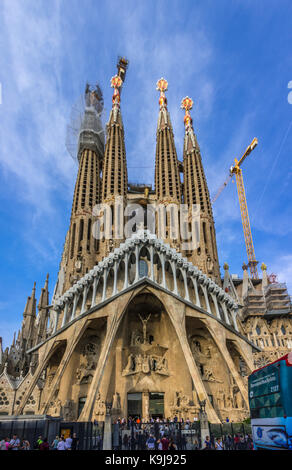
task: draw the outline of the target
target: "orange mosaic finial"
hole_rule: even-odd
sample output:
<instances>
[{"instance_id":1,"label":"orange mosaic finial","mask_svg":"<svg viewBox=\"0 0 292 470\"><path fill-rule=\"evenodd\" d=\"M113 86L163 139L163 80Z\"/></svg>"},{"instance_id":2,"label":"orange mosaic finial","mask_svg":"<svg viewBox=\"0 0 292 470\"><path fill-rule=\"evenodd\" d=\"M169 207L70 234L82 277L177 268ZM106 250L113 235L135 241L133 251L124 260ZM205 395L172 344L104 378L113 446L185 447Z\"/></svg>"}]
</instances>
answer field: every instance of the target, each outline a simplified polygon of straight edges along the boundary
<instances>
[{"instance_id":1,"label":"orange mosaic finial","mask_svg":"<svg viewBox=\"0 0 292 470\"><path fill-rule=\"evenodd\" d=\"M110 83L111 83L111 87L114 88L114 91L112 99L114 105L115 104L119 104L120 102L120 96L119 89L122 85L123 82L120 76L118 75L116 75L112 77Z\"/></svg>"},{"instance_id":2,"label":"orange mosaic finial","mask_svg":"<svg viewBox=\"0 0 292 470\"><path fill-rule=\"evenodd\" d=\"M168 82L164 78L160 78L162 79L158 80L157 85L156 83L157 87L156 89L162 92L163 92L167 91L168 87Z\"/></svg>"},{"instance_id":3,"label":"orange mosaic finial","mask_svg":"<svg viewBox=\"0 0 292 470\"><path fill-rule=\"evenodd\" d=\"M159 103L160 107L161 108L167 105L167 100L165 95L165 91L167 91L168 87L168 81L163 78L161 78L161 79L157 81L156 88L159 92L160 91Z\"/></svg>"},{"instance_id":4,"label":"orange mosaic finial","mask_svg":"<svg viewBox=\"0 0 292 470\"><path fill-rule=\"evenodd\" d=\"M184 122L186 128L192 125L192 119L190 113L190 109L192 109L194 103L192 99L187 96L187 97L184 98L181 103L181 108L186 110L185 111Z\"/></svg>"}]
</instances>

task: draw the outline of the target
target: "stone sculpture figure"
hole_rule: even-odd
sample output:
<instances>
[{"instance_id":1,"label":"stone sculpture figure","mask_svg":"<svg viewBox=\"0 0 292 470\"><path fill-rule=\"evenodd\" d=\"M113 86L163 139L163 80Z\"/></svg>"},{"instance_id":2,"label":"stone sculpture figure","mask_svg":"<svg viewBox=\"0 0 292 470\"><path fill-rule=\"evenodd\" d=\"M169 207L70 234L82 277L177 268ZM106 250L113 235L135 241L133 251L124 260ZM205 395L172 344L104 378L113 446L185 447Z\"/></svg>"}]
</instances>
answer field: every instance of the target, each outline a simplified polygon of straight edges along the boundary
<instances>
[{"instance_id":1,"label":"stone sculpture figure","mask_svg":"<svg viewBox=\"0 0 292 470\"><path fill-rule=\"evenodd\" d=\"M143 359L142 367L142 371L145 373L148 373L150 371L149 358L146 354L144 354Z\"/></svg>"},{"instance_id":2,"label":"stone sculpture figure","mask_svg":"<svg viewBox=\"0 0 292 470\"><path fill-rule=\"evenodd\" d=\"M64 404L62 412L64 420L66 421L70 421L74 419L73 407L73 403L72 400L66 400L65 404Z\"/></svg>"},{"instance_id":3,"label":"stone sculpture figure","mask_svg":"<svg viewBox=\"0 0 292 470\"><path fill-rule=\"evenodd\" d=\"M147 318L142 318L140 314L139 313L139 317L142 323L143 327L143 344L146 344L147 340L147 323L149 320L151 316L151 313L150 313Z\"/></svg>"},{"instance_id":4,"label":"stone sculpture figure","mask_svg":"<svg viewBox=\"0 0 292 470\"><path fill-rule=\"evenodd\" d=\"M113 401L112 408L116 410L120 410L121 408L121 404L120 395L117 391L116 393L114 393L113 397Z\"/></svg>"}]
</instances>

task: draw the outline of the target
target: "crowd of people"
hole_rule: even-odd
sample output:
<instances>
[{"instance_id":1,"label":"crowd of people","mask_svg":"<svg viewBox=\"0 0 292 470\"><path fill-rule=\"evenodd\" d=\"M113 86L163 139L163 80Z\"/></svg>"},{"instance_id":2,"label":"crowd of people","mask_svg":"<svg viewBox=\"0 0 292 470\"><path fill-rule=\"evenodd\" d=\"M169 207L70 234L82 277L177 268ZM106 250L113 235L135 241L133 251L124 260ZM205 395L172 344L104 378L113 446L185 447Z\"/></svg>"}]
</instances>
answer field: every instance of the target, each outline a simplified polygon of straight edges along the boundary
<instances>
[{"instance_id":1,"label":"crowd of people","mask_svg":"<svg viewBox=\"0 0 292 470\"><path fill-rule=\"evenodd\" d=\"M154 418L152 417L148 420L138 417L131 417L126 418L119 418L114 422L119 424L124 429L129 429L133 426L138 429L144 429L149 425L154 425L154 423L159 423L159 425L166 425L171 427L178 426L182 429L188 430L193 428L198 425L198 419L194 418L192 422L189 418L185 420L176 416L173 418Z\"/></svg>"},{"instance_id":2,"label":"crowd of people","mask_svg":"<svg viewBox=\"0 0 292 470\"><path fill-rule=\"evenodd\" d=\"M206 450L253 450L253 444L252 437L248 434L223 435L217 438L213 433L202 442L200 437L199 424L196 420L192 421L188 419L184 420L176 417L168 419L152 418L148 421L135 417L127 418L120 418L114 422L119 425L120 434L118 443L116 438L116 448L124 450L197 450L201 449Z\"/></svg>"},{"instance_id":3,"label":"crowd of people","mask_svg":"<svg viewBox=\"0 0 292 470\"><path fill-rule=\"evenodd\" d=\"M234 436L228 435L223 435L225 436L215 438L214 436L209 437L209 436L206 437L203 448L205 450L253 450L253 441L251 435L247 434L246 435L240 434L235 434Z\"/></svg>"},{"instance_id":4,"label":"crowd of people","mask_svg":"<svg viewBox=\"0 0 292 470\"><path fill-rule=\"evenodd\" d=\"M57 451L62 450L78 450L78 438L74 432L71 438L71 435L66 438L63 436L56 436L54 440L50 444L46 437L39 436L35 443L30 443L27 439L23 438L19 438L16 434L11 438L7 437L0 440L0 450L14 451L21 450L35 450L44 451L53 450Z\"/></svg>"},{"instance_id":5,"label":"crowd of people","mask_svg":"<svg viewBox=\"0 0 292 470\"><path fill-rule=\"evenodd\" d=\"M199 422L192 421L188 419L184 420L176 417L167 419L155 418L151 418L147 421L136 417L131 417L127 418L119 418L113 422L113 440L112 442L114 450L160 450L164 451L187 450L253 450L253 441L250 434L227 434L219 436L211 432L213 427L210 427L210 435L201 440ZM67 451L74 450L78 450L79 444L79 440L75 432L67 437L63 436L57 436L50 441L45 437L39 436L37 440L33 442L29 442L28 438L21 438L15 434L10 438L8 437L0 439L0 450L6 450L10 451L21 450L35 450L44 451L51 450L56 451L63 450ZM102 434L98 433L94 438L94 442L92 442L92 448L98 450L102 450L103 446Z\"/></svg>"}]
</instances>

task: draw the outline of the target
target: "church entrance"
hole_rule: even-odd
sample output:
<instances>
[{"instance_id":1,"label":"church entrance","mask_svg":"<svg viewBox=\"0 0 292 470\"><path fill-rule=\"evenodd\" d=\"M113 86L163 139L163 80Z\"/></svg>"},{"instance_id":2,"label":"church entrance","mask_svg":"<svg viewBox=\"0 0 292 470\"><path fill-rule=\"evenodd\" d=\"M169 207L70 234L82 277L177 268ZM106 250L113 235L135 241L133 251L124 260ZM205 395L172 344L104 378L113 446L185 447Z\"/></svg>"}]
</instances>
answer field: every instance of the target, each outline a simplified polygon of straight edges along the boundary
<instances>
[{"instance_id":1,"label":"church entrance","mask_svg":"<svg viewBox=\"0 0 292 470\"><path fill-rule=\"evenodd\" d=\"M138 416L141 420L142 414L142 393L128 393L128 417L137 418Z\"/></svg>"},{"instance_id":2,"label":"church entrance","mask_svg":"<svg viewBox=\"0 0 292 470\"><path fill-rule=\"evenodd\" d=\"M134 419L138 417L147 419L151 418L155 419L164 417L164 393L154 392L144 392L142 393L138 392L136 393L128 393L127 397L128 407L128 416Z\"/></svg>"},{"instance_id":3,"label":"church entrance","mask_svg":"<svg viewBox=\"0 0 292 470\"><path fill-rule=\"evenodd\" d=\"M149 416L154 419L161 418L165 417L164 416L164 393L149 393Z\"/></svg>"}]
</instances>

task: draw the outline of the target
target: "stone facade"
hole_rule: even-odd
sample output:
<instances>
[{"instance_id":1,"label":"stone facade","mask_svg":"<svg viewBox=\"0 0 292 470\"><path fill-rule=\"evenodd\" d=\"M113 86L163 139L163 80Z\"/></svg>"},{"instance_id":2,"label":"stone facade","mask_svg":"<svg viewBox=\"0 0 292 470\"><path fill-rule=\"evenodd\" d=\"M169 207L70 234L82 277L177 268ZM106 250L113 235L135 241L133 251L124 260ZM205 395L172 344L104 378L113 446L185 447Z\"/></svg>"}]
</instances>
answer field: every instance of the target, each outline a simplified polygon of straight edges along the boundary
<instances>
[{"instance_id":1,"label":"stone facade","mask_svg":"<svg viewBox=\"0 0 292 470\"><path fill-rule=\"evenodd\" d=\"M65 421L104 420L107 402L111 402L113 416L139 415L145 419L155 416L192 418L198 416L201 402L205 401L208 420L217 424L227 418L239 422L248 417L247 376L258 365L291 349L291 311L287 292L269 282L265 269L261 280L250 280L246 268L242 279L233 279L226 264L224 280L220 276L214 222L202 160L189 112L190 106L186 107L183 162L178 162L165 93L168 83L162 78L157 84L160 92L156 155L155 187L128 185L123 125L120 106L121 91L128 63L122 58L118 65L118 73L111 82L114 92L104 152L101 139L88 129L78 151L79 165L70 223L51 306L49 301L48 276L36 311L35 285L25 307L21 330L10 348L0 352L0 414L45 414L62 417ZM144 222L131 236L97 241L92 235L94 222L99 218L92 208L97 203L113 205L117 196L124 203L150 204L155 208L158 204L179 209L181 203L201 204L200 247L190 252L182 249L182 240L170 238L171 225L168 218L164 235L150 230ZM184 174L184 183L180 179L180 173Z\"/></svg>"}]
</instances>

